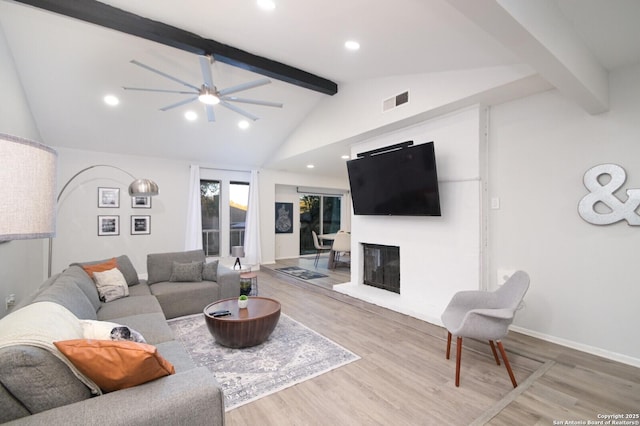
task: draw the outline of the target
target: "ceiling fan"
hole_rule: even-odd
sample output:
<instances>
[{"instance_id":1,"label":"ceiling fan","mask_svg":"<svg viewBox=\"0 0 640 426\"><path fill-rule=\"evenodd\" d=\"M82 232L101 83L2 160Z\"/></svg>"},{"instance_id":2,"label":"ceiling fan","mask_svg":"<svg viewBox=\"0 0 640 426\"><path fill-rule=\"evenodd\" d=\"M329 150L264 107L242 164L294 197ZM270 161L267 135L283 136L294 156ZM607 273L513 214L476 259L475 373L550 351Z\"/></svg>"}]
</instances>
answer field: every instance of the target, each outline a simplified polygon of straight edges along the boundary
<instances>
[{"instance_id":1,"label":"ceiling fan","mask_svg":"<svg viewBox=\"0 0 640 426\"><path fill-rule=\"evenodd\" d=\"M160 108L163 112L198 100L204 104L209 123L215 121L213 105L220 105L242 115L250 120L255 121L260 118L229 102L250 104L273 107L282 108L284 104L280 103L236 97L231 95L243 91L271 83L270 79L264 78L219 90L214 86L210 65L213 61L211 57L205 56L199 56L199 60L203 79L203 84L199 87L179 79L135 60L131 60L132 63L166 78L192 89L191 91L125 87L123 89L128 90L195 95L179 102Z\"/></svg>"}]
</instances>

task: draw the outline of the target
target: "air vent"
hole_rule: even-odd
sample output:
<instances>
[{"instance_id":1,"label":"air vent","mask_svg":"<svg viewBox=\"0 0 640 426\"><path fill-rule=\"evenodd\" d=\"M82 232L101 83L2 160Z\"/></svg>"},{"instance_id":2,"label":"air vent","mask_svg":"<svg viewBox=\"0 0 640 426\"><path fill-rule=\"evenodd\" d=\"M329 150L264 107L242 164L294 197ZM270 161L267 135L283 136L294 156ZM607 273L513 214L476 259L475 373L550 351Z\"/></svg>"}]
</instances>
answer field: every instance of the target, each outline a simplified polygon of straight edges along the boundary
<instances>
[{"instance_id":1,"label":"air vent","mask_svg":"<svg viewBox=\"0 0 640 426\"><path fill-rule=\"evenodd\" d=\"M408 90L402 93L390 98L383 101L383 111L387 111L394 108L409 102L409 95Z\"/></svg>"}]
</instances>

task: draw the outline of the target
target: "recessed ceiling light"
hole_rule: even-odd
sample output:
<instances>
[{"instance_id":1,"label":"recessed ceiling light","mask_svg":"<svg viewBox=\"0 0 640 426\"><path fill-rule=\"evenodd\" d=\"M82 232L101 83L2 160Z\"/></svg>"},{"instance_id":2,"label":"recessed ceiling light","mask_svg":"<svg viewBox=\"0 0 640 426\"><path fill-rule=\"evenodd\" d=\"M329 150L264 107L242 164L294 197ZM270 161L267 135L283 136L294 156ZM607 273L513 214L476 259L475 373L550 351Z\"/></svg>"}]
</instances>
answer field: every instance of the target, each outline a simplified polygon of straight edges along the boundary
<instances>
[{"instance_id":1,"label":"recessed ceiling light","mask_svg":"<svg viewBox=\"0 0 640 426\"><path fill-rule=\"evenodd\" d=\"M195 121L198 117L197 113L193 111L190 110L186 112L185 113L184 115L187 120L191 121Z\"/></svg>"},{"instance_id":2,"label":"recessed ceiling light","mask_svg":"<svg viewBox=\"0 0 640 426\"><path fill-rule=\"evenodd\" d=\"M112 95L106 95L103 99L106 104L111 106L115 106L119 104L119 100L116 96Z\"/></svg>"},{"instance_id":3,"label":"recessed ceiling light","mask_svg":"<svg viewBox=\"0 0 640 426\"><path fill-rule=\"evenodd\" d=\"M341 159L346 160L350 158L350 156L348 155L343 155L342 154Z\"/></svg>"},{"instance_id":4,"label":"recessed ceiling light","mask_svg":"<svg viewBox=\"0 0 640 426\"><path fill-rule=\"evenodd\" d=\"M272 0L257 0L257 4L261 9L266 10L271 10L275 9L276 5L274 1Z\"/></svg>"},{"instance_id":5,"label":"recessed ceiling light","mask_svg":"<svg viewBox=\"0 0 640 426\"><path fill-rule=\"evenodd\" d=\"M312 164L308 164L306 167L310 169L314 169L312 168L316 167Z\"/></svg>"},{"instance_id":6,"label":"recessed ceiling light","mask_svg":"<svg viewBox=\"0 0 640 426\"><path fill-rule=\"evenodd\" d=\"M237 124L239 128L244 130L245 129L249 128L250 123L246 120L240 120Z\"/></svg>"},{"instance_id":7,"label":"recessed ceiling light","mask_svg":"<svg viewBox=\"0 0 640 426\"><path fill-rule=\"evenodd\" d=\"M346 49L350 50L355 51L360 49L360 45L357 41L351 40L347 40L344 45Z\"/></svg>"}]
</instances>

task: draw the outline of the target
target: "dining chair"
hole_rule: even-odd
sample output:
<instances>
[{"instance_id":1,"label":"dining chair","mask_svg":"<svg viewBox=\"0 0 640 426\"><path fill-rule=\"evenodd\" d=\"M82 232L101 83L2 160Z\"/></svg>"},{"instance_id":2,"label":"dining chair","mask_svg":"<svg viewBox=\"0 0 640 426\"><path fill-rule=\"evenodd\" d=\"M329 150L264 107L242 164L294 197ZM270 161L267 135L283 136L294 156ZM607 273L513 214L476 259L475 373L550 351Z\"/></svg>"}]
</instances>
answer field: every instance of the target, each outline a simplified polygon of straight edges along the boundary
<instances>
[{"instance_id":1,"label":"dining chair","mask_svg":"<svg viewBox=\"0 0 640 426\"><path fill-rule=\"evenodd\" d=\"M316 250L316 255L314 265L315 266L317 267L320 255L323 251L327 251L331 250L331 246L327 245L321 245L319 242L318 236L314 230L312 230L312 234L313 238L314 246Z\"/></svg>"},{"instance_id":2,"label":"dining chair","mask_svg":"<svg viewBox=\"0 0 640 426\"><path fill-rule=\"evenodd\" d=\"M333 261L333 268L334 270L339 260L342 253L350 253L351 247L351 243L350 234L344 231L339 231L336 235L335 239L332 245L332 250L334 258Z\"/></svg>"},{"instance_id":3,"label":"dining chair","mask_svg":"<svg viewBox=\"0 0 640 426\"><path fill-rule=\"evenodd\" d=\"M501 340L507 335L510 324L513 322L516 311L521 307L521 303L528 289L530 281L528 274L522 271L517 271L498 289L494 292L482 291L462 291L455 294L441 316L442 321L447 330L447 338L446 359L450 359L450 352L452 336L456 336L456 367L455 386L458 387L460 382L460 368L463 336L479 340L488 340L496 363L500 366L500 362L494 343L496 342L514 388L518 386Z\"/></svg>"}]
</instances>

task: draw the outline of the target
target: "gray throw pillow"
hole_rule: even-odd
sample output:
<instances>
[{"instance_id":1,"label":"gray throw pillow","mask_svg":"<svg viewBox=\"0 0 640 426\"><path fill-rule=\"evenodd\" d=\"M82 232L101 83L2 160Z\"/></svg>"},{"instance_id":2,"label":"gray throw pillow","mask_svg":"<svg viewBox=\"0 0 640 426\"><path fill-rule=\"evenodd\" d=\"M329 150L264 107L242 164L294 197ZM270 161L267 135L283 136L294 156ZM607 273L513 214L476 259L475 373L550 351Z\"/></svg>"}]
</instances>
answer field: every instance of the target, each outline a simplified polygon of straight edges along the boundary
<instances>
[{"instance_id":1,"label":"gray throw pillow","mask_svg":"<svg viewBox=\"0 0 640 426\"><path fill-rule=\"evenodd\" d=\"M214 260L216 261L209 262L204 264L202 274L203 281L204 280L217 282L217 278L218 260Z\"/></svg>"},{"instance_id":2,"label":"gray throw pillow","mask_svg":"<svg viewBox=\"0 0 640 426\"><path fill-rule=\"evenodd\" d=\"M202 275L203 263L201 262L180 263L173 261L172 272L170 279L171 282L193 282L202 281Z\"/></svg>"}]
</instances>

